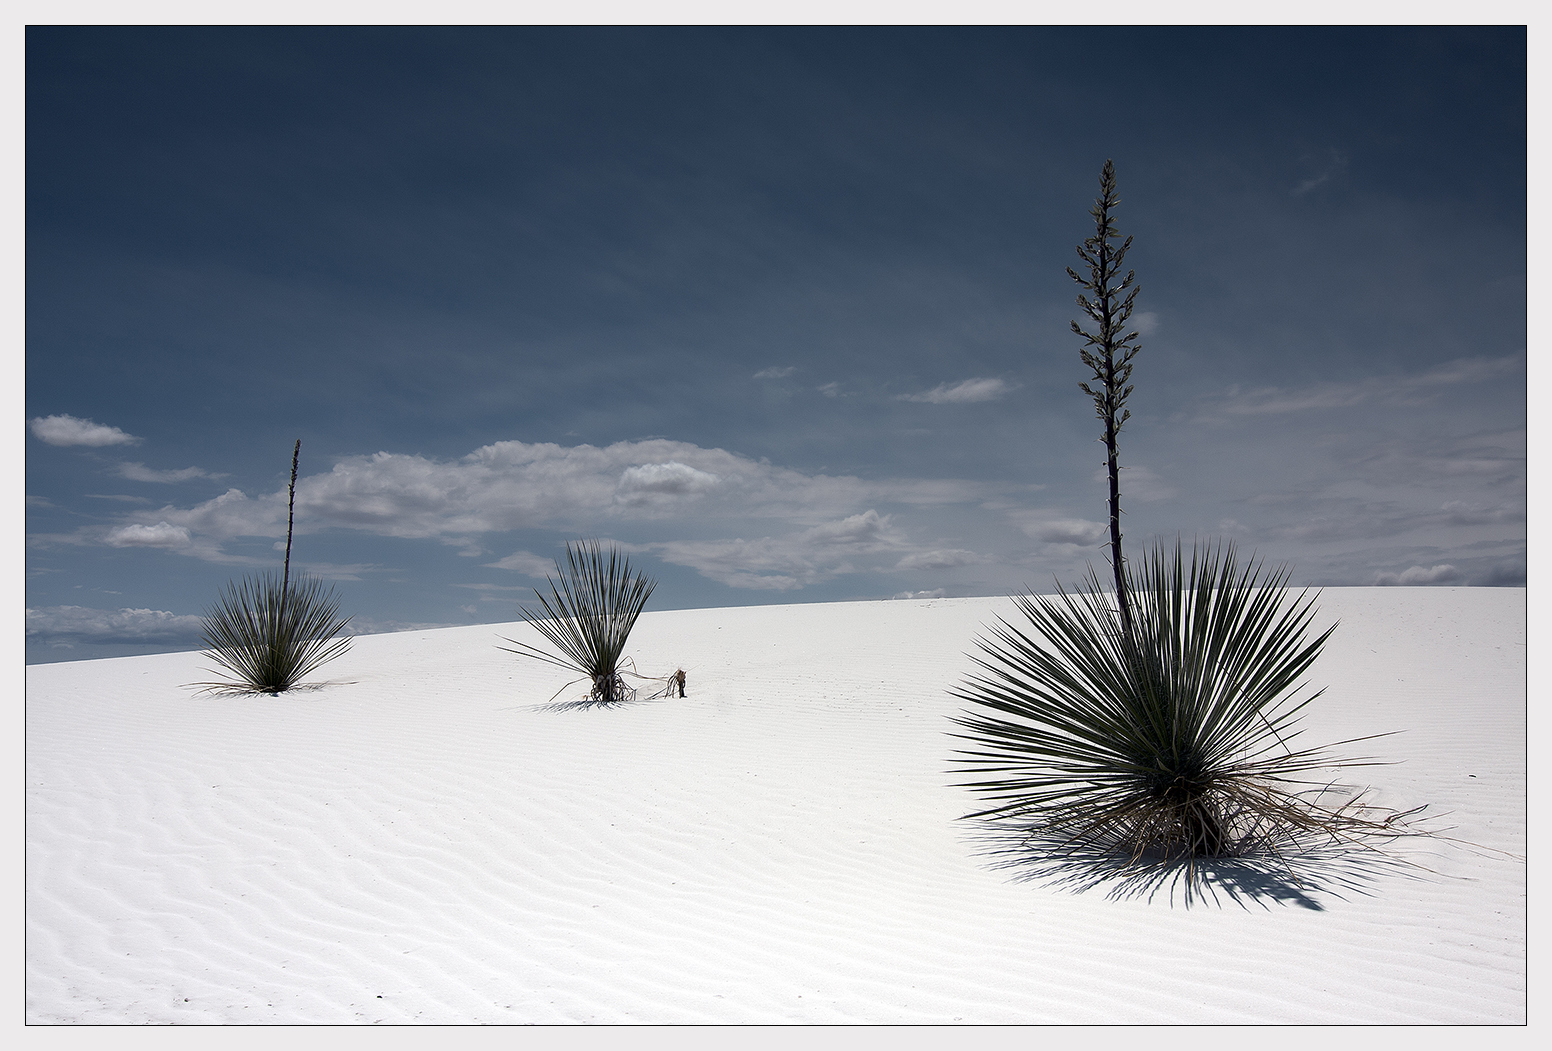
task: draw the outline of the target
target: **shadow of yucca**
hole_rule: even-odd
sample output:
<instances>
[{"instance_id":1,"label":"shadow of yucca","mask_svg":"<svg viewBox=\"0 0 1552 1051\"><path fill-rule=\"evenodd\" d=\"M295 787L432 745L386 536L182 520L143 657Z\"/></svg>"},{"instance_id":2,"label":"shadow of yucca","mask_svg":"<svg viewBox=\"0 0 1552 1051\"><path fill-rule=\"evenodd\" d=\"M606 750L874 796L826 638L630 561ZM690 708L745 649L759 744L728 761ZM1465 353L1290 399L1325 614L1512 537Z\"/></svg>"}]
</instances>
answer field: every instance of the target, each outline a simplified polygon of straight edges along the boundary
<instances>
[{"instance_id":1,"label":"shadow of yucca","mask_svg":"<svg viewBox=\"0 0 1552 1051\"><path fill-rule=\"evenodd\" d=\"M530 711L552 713L601 709L611 709L644 704L658 698L649 698L638 701L638 692L634 688L623 685L616 688L612 697L605 699L588 696L568 701L554 701L530 707Z\"/></svg>"},{"instance_id":2,"label":"shadow of yucca","mask_svg":"<svg viewBox=\"0 0 1552 1051\"><path fill-rule=\"evenodd\" d=\"M1322 898L1372 893L1380 876L1424 877L1428 870L1385 849L1393 841L1430 834L1392 820L1389 833L1380 833L1381 821L1346 835L1339 829L1314 830L1271 826L1240 842L1222 856L1194 856L1185 851L1135 847L1135 838L1126 834L1072 838L1047 829L1018 827L1005 821L982 820L968 834L976 852L1014 879L1078 893L1102 891L1112 900L1146 900L1191 906L1199 904L1288 905L1319 911L1324 909Z\"/></svg>"}]
</instances>

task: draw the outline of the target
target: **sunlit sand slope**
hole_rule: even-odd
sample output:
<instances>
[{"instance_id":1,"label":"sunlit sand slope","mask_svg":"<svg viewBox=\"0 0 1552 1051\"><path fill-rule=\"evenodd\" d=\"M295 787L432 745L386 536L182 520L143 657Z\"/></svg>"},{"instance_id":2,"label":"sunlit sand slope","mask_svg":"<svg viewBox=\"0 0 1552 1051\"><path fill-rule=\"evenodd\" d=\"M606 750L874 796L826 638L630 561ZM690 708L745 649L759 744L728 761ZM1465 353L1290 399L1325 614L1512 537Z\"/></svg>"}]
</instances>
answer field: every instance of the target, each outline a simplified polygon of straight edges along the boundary
<instances>
[{"instance_id":1,"label":"sunlit sand slope","mask_svg":"<svg viewBox=\"0 0 1552 1051\"><path fill-rule=\"evenodd\" d=\"M1518 1022L1526 1019L1526 882L1525 853L1525 593L1523 589L1330 589L1320 599L1321 621L1342 620L1311 678L1328 689L1305 720L1312 741L1405 730L1361 748L1397 764L1357 771L1383 805L1449 813L1435 824L1453 838L1397 845L1410 867L1339 857L1305 864L1298 883L1225 869L1217 898L1187 906L1167 888L1075 887L1074 874L994 869L960 817L976 802L950 775L952 687L970 668L966 654L981 624L1013 609L1005 599L842 603L646 613L628 647L645 674L687 669L689 696L605 710L545 709L565 674L497 650L500 635L538 638L517 623L365 637L322 672L334 685L280 698L216 698L182 686L211 676L196 653L46 665L27 668L27 1019L34 1022L893 1022Z\"/></svg>"}]
</instances>

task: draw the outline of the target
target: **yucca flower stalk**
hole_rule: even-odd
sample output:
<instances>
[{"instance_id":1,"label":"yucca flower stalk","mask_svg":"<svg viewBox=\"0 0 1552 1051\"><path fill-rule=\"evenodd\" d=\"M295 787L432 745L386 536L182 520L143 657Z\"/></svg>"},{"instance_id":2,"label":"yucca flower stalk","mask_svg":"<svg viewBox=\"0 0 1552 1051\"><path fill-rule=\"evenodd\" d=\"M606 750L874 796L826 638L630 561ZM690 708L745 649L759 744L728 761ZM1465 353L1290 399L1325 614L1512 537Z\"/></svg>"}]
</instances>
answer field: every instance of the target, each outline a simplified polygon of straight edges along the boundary
<instances>
[{"instance_id":1,"label":"yucca flower stalk","mask_svg":"<svg viewBox=\"0 0 1552 1051\"><path fill-rule=\"evenodd\" d=\"M587 704L611 705L634 699L635 691L624 681L624 645L656 582L639 573L633 574L627 558L612 546L606 556L597 540L584 540L565 546L567 565L556 562L557 578L546 578L551 595L534 590L543 613L521 607L520 613L554 645L559 655L508 638L515 648L497 647L505 651L537 659L580 674L591 682Z\"/></svg>"},{"instance_id":2,"label":"yucca flower stalk","mask_svg":"<svg viewBox=\"0 0 1552 1051\"><path fill-rule=\"evenodd\" d=\"M199 684L218 692L278 694L297 687L305 676L346 651L352 642L345 634L349 618L338 618L339 599L321 580L303 573L293 582L289 567L294 525L295 488L301 442L297 440L293 452L288 500L288 524L283 573L277 578L271 571L228 585L214 607L206 612L202 625L203 654L231 673L231 679Z\"/></svg>"},{"instance_id":3,"label":"yucca flower stalk","mask_svg":"<svg viewBox=\"0 0 1552 1051\"><path fill-rule=\"evenodd\" d=\"M1077 253L1088 269L1087 278L1069 266L1065 272L1087 292L1078 296L1076 301L1095 327L1091 332L1073 320L1070 329L1084 341L1080 358L1092 372L1096 388L1081 382L1080 389L1092 399L1098 419L1103 423L1103 441L1106 451L1110 553L1117 608L1123 632L1131 632L1131 608L1122 543L1118 434L1131 415L1126 403L1134 389L1130 382L1134 358L1140 351L1139 332L1128 330L1139 288L1135 284L1135 272L1128 270L1123 278L1120 273L1133 239L1129 235L1118 247L1111 240L1119 236L1113 215L1119 202L1113 161L1107 159L1101 174L1101 194L1090 213L1095 222L1095 234L1077 246Z\"/></svg>"},{"instance_id":4,"label":"yucca flower stalk","mask_svg":"<svg viewBox=\"0 0 1552 1051\"><path fill-rule=\"evenodd\" d=\"M1309 835L1352 836L1394 828L1354 808L1323 803L1328 781L1311 777L1316 771L1371 764L1369 759L1335 759L1326 748L1298 746L1298 716L1323 690L1302 697L1302 679L1336 625L1307 638L1316 610L1309 593L1289 594L1286 568L1263 576L1259 563L1239 568L1233 544L1193 550L1188 564L1178 541L1172 551L1155 545L1127 575L1133 613L1131 633L1123 629L1116 600L1090 569L1088 587L1047 597L1021 595L1015 600L1028 625L1000 622L979 640L978 668L953 695L976 706L954 721L965 731L952 735L971 744L954 758L967 781L992 806L967 816L1018 829L1049 848L1120 853L1131 863L1239 856L1276 851Z\"/></svg>"}]
</instances>

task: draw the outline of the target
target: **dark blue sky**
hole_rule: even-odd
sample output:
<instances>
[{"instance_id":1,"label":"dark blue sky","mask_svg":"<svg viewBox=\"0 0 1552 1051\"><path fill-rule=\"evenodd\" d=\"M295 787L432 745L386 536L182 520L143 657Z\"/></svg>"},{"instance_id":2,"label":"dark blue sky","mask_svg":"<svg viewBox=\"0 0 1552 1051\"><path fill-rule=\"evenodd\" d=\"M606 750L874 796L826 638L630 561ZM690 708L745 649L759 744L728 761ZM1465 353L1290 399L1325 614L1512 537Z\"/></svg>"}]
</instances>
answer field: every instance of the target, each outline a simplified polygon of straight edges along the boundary
<instances>
[{"instance_id":1,"label":"dark blue sky","mask_svg":"<svg viewBox=\"0 0 1552 1051\"><path fill-rule=\"evenodd\" d=\"M303 439L295 561L334 580L361 630L510 620L563 539L592 534L623 543L660 583L652 608L1044 589L1102 558L1102 452L1070 321L1077 289L1067 277L1107 157L1116 162L1144 337L1122 449L1128 539L1228 537L1313 584L1523 584L1526 530L1526 35L1524 29L29 29L27 33L27 437L29 661L195 647L190 628L227 578L278 564L291 442Z\"/></svg>"}]
</instances>

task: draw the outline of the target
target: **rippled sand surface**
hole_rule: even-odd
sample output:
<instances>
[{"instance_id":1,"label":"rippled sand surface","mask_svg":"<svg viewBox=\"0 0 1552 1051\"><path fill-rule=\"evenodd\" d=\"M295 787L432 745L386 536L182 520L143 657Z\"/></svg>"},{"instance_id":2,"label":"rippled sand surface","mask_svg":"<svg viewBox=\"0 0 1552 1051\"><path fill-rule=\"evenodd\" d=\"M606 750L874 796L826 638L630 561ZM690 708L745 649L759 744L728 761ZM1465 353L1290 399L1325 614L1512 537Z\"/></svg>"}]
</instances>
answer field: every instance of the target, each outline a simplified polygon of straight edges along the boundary
<instances>
[{"instance_id":1,"label":"rippled sand surface","mask_svg":"<svg viewBox=\"0 0 1552 1051\"><path fill-rule=\"evenodd\" d=\"M1526 866L1526 799L1526 637L1524 589L1350 589L1326 590L1319 622L1342 621L1310 679L1329 688L1304 721L1311 742L1404 730L1365 749L1394 763L1357 772L1380 803L1402 810L1426 803L1447 837L1398 844L1395 865L1351 855L1309 859L1292 879L1226 867L1215 899L1187 904L1168 887L1082 886L1081 872L997 869L959 817L975 805L949 772L952 687L970 670L971 637L1013 605L1003 598L820 604L645 613L628 650L648 675L687 669L689 696L598 711L546 707L565 674L496 649L529 626L490 625L358 638L351 653L321 670L331 686L279 698L216 698L182 686L210 676L197 653L33 666L27 669L26 1019L36 1023L574 1023L1523 1022L1526 1017Z\"/></svg>"}]
</instances>

